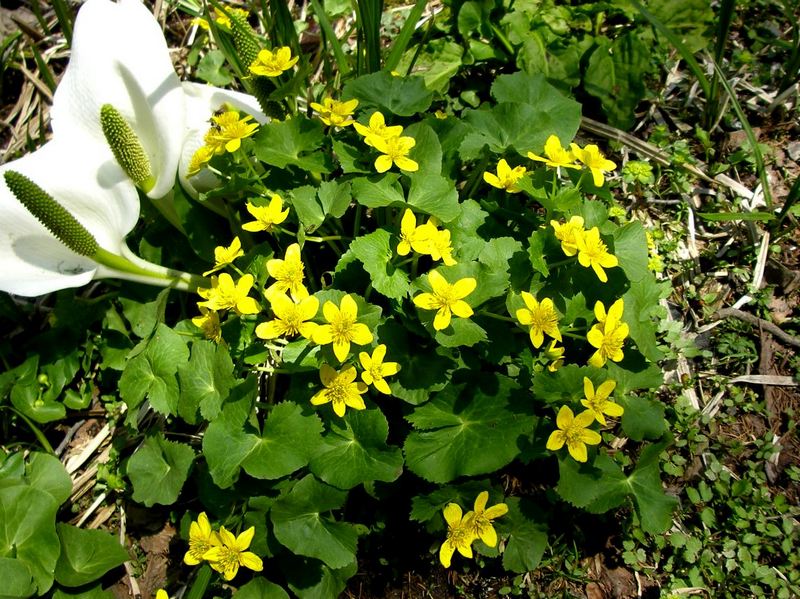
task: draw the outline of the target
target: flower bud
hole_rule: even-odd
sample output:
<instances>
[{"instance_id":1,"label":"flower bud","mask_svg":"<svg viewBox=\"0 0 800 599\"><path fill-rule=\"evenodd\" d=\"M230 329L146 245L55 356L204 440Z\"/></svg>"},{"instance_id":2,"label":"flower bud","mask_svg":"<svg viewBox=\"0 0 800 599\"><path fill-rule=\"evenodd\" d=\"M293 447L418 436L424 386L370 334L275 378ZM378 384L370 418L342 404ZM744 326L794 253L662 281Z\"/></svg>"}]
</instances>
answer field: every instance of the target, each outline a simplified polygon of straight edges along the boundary
<instances>
[{"instance_id":1,"label":"flower bud","mask_svg":"<svg viewBox=\"0 0 800 599\"><path fill-rule=\"evenodd\" d=\"M100 121L104 135L118 163L134 183L146 193L152 189L155 183L155 179L152 174L150 162L137 135L116 108L109 104L105 104L101 108Z\"/></svg>"},{"instance_id":2,"label":"flower bud","mask_svg":"<svg viewBox=\"0 0 800 599\"><path fill-rule=\"evenodd\" d=\"M32 214L60 241L70 249L80 255L91 257L98 251L99 247L95 238L77 219L44 190L27 177L18 172L9 170L4 173L5 181L9 189L25 208Z\"/></svg>"}]
</instances>

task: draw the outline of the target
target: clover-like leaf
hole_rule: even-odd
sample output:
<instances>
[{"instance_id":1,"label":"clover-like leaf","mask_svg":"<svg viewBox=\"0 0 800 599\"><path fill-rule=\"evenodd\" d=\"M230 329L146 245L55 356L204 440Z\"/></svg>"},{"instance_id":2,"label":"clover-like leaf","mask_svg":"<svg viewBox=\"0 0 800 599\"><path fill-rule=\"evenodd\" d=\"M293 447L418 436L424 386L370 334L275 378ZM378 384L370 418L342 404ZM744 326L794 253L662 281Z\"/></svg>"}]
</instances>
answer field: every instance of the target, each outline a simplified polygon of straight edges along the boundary
<instances>
[{"instance_id":1,"label":"clover-like leaf","mask_svg":"<svg viewBox=\"0 0 800 599\"><path fill-rule=\"evenodd\" d=\"M380 229L355 239L350 243L350 250L357 259L362 262L364 268L370 275L373 288L384 296L394 299L401 299L407 294L409 287L409 279L404 270L394 267L391 263L394 253L391 243L391 233L384 229Z\"/></svg>"},{"instance_id":2,"label":"clover-like leaf","mask_svg":"<svg viewBox=\"0 0 800 599\"><path fill-rule=\"evenodd\" d=\"M127 473L133 485L133 499L149 507L155 504L169 505L175 502L188 476L195 454L194 450L188 445L169 441L160 433L149 435L144 442L130 458L127 465Z\"/></svg>"},{"instance_id":3,"label":"clover-like leaf","mask_svg":"<svg viewBox=\"0 0 800 599\"><path fill-rule=\"evenodd\" d=\"M333 423L329 432L323 438L323 443L320 450L310 463L310 470L325 482L342 489L348 489L365 482L376 480L387 482L395 481L402 472L403 461L401 449L386 445L389 429L388 422L380 410L366 410L362 411L349 411L344 419Z\"/></svg>"},{"instance_id":4,"label":"clover-like leaf","mask_svg":"<svg viewBox=\"0 0 800 599\"><path fill-rule=\"evenodd\" d=\"M468 377L466 381L450 385L427 403L417 408L407 418L416 428L407 438L404 448L407 466L411 471L432 482L447 482L461 476L472 476L494 471L508 464L520 451L520 438L532 432L536 420L530 409L530 403L517 384L507 377L485 373L478 377Z\"/></svg>"},{"instance_id":5,"label":"clover-like leaf","mask_svg":"<svg viewBox=\"0 0 800 599\"><path fill-rule=\"evenodd\" d=\"M547 547L547 539L546 526L535 516L539 510L532 502L515 497L511 497L504 500L508 508L508 513L496 521L495 525L500 535L509 535L503 555L503 566L508 570L519 573L531 571L538 566Z\"/></svg>"},{"instance_id":6,"label":"clover-like leaf","mask_svg":"<svg viewBox=\"0 0 800 599\"><path fill-rule=\"evenodd\" d=\"M255 151L256 157L267 164L281 168L285 168L291 165L310 172L319 173L327 173L331 171L330 159L318 149L324 141L324 135L321 123L317 120L313 120L301 115L284 121L273 120L261 126L253 138L256 144Z\"/></svg>"},{"instance_id":7,"label":"clover-like leaf","mask_svg":"<svg viewBox=\"0 0 800 599\"><path fill-rule=\"evenodd\" d=\"M234 366L226 347L206 340L197 340L192 345L189 362L179 365L178 370L180 385L180 401L178 410L185 419L192 423L197 421L196 413L198 409L203 418L210 421L215 419L220 413L222 405L235 383L233 374ZM191 416L191 420L183 414Z\"/></svg>"},{"instance_id":8,"label":"clover-like leaf","mask_svg":"<svg viewBox=\"0 0 800 599\"><path fill-rule=\"evenodd\" d=\"M252 580L238 589L233 595L233 599L289 599L289 596L283 588L271 582L263 577L259 577Z\"/></svg>"},{"instance_id":9,"label":"clover-like leaf","mask_svg":"<svg viewBox=\"0 0 800 599\"><path fill-rule=\"evenodd\" d=\"M126 365L119 382L120 395L129 408L129 414L136 414L136 409L147 397L154 409L163 414L176 414L179 400L179 390L176 374L180 365L186 363L189 357L187 342L183 337L162 323L158 324L152 337L145 343L144 350L130 359Z\"/></svg>"},{"instance_id":10,"label":"clover-like leaf","mask_svg":"<svg viewBox=\"0 0 800 599\"><path fill-rule=\"evenodd\" d=\"M355 528L352 524L336 521L326 514L329 510L341 508L348 494L316 480L313 475L308 475L297 483L289 493L278 498L270 512L270 516L276 538L291 551L297 554L322 560L325 564L334 569L345 567L354 562L358 536Z\"/></svg>"},{"instance_id":11,"label":"clover-like leaf","mask_svg":"<svg viewBox=\"0 0 800 599\"><path fill-rule=\"evenodd\" d=\"M357 98L360 104L359 108L368 110L372 107L383 112L387 117L391 114L402 116L412 116L418 113L426 111L431 104L434 95L426 87L423 79L417 76L403 77L396 77L385 71L380 71L359 77L345 84L342 94L343 99Z\"/></svg>"}]
</instances>

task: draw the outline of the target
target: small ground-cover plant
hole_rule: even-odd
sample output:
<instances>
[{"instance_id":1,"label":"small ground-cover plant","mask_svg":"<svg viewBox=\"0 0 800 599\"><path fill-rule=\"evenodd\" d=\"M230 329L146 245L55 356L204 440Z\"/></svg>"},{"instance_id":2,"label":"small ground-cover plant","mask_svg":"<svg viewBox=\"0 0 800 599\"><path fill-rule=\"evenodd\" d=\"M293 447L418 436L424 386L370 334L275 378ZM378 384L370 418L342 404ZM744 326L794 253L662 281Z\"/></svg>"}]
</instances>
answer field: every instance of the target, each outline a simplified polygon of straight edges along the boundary
<instances>
[{"instance_id":1,"label":"small ground-cover plant","mask_svg":"<svg viewBox=\"0 0 800 599\"><path fill-rule=\"evenodd\" d=\"M118 290L81 303L86 322L103 324L96 342L54 357L32 356L5 375L2 387L31 428L61 418L67 407L85 406L95 390L123 401L125 431L140 444L121 464L136 503L171 506L182 515L187 567L197 566L192 594L225 581L254 593L336 596L356 570L359 537L380 534L380 524L346 509L357 488L376 502L402 488L407 518L425 528L443 566L449 567L454 554L497 557L511 573L535 569L546 548L548 527L536 504L545 498L598 514L632 502L643 531L656 534L668 528L675 501L662 491L658 459L669 439L661 405L636 393L662 383L654 317L663 289L651 274L646 233L641 224L608 218L606 179L616 167L595 145L575 143L581 107L538 76L516 73L494 78L487 102L456 114L418 78L375 72L331 86L299 110L292 91L304 81L307 66L286 45L267 48L241 15L232 13L214 34L247 68L244 81L274 120L240 111L225 98L207 112L208 128L181 152L182 173L159 217L148 215L136 235L139 255L174 269L205 272L204 278L159 270L161 282L172 277L191 293L166 290L143 301ZM16 176L13 162L6 167L3 202L19 200L67 247L79 253L94 231L55 220L58 192L49 197L34 178ZM108 140L127 175L143 172L135 125L116 117ZM533 492L506 495L499 478L508 466L555 473ZM33 559L9 546L2 557L8 569L23 574ZM153 190L148 177L131 176L142 190ZM72 396L61 392L80 379L85 384ZM611 442L622 435L631 441L622 450ZM75 326L68 310L56 324Z\"/></svg>"}]
</instances>

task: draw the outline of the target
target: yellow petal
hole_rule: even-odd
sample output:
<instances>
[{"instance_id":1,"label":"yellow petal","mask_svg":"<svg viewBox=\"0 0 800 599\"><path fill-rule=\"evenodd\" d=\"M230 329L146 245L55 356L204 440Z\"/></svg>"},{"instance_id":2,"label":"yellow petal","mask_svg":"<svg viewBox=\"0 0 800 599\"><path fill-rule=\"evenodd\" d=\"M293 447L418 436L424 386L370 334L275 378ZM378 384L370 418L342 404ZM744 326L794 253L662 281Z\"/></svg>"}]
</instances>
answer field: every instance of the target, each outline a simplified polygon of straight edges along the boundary
<instances>
[{"instance_id":1,"label":"yellow petal","mask_svg":"<svg viewBox=\"0 0 800 599\"><path fill-rule=\"evenodd\" d=\"M434 330L442 330L446 329L449 325L451 320L451 312L449 308L443 307L438 310L434 318L433 324Z\"/></svg>"},{"instance_id":2,"label":"yellow petal","mask_svg":"<svg viewBox=\"0 0 800 599\"><path fill-rule=\"evenodd\" d=\"M474 508L473 508L475 512L480 512L484 511L489 496L488 491L482 491L476 498L474 504Z\"/></svg>"},{"instance_id":3,"label":"yellow petal","mask_svg":"<svg viewBox=\"0 0 800 599\"><path fill-rule=\"evenodd\" d=\"M263 564L262 560L258 556L251 552L244 552L240 554L239 559L241 565L250 569L254 571L263 571Z\"/></svg>"},{"instance_id":4,"label":"yellow petal","mask_svg":"<svg viewBox=\"0 0 800 599\"><path fill-rule=\"evenodd\" d=\"M451 564L452 556L455 550L455 548L452 544L447 541L445 541L440 548L439 555L440 562L445 568L449 568Z\"/></svg>"},{"instance_id":5,"label":"yellow petal","mask_svg":"<svg viewBox=\"0 0 800 599\"><path fill-rule=\"evenodd\" d=\"M444 517L449 526L455 526L461 523L463 513L461 508L458 504L454 503L448 503L444 509L443 512Z\"/></svg>"},{"instance_id":6,"label":"yellow petal","mask_svg":"<svg viewBox=\"0 0 800 599\"><path fill-rule=\"evenodd\" d=\"M469 277L458 280L452 285L452 296L458 299L462 299L474 291L477 285L477 281L473 277Z\"/></svg>"},{"instance_id":7,"label":"yellow petal","mask_svg":"<svg viewBox=\"0 0 800 599\"><path fill-rule=\"evenodd\" d=\"M563 430L567 428L573 423L574 417L572 410L566 405L562 405L557 415L556 423L559 429Z\"/></svg>"}]
</instances>

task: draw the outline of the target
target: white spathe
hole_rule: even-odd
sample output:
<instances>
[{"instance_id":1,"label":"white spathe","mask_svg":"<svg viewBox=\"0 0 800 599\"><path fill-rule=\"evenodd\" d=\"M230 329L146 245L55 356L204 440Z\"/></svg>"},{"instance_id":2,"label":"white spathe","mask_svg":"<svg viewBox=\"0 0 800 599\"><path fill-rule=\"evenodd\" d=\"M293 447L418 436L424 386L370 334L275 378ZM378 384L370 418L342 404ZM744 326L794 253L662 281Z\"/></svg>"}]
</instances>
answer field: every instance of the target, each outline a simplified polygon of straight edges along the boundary
<instances>
[{"instance_id":1,"label":"white spathe","mask_svg":"<svg viewBox=\"0 0 800 599\"><path fill-rule=\"evenodd\" d=\"M133 184L118 165L103 160L106 155L105 147L91 143L79 144L55 139L22 158L0 167L0 263L2 271L0 290L21 296L35 296L70 287L82 286L96 276L98 264L86 257L78 255L58 241L19 201L7 187L2 172L12 170L22 173L47 192L76 218L95 238L100 246L112 252L122 252L125 237L134 228L139 216L139 196Z\"/></svg>"},{"instance_id":2,"label":"white spathe","mask_svg":"<svg viewBox=\"0 0 800 599\"><path fill-rule=\"evenodd\" d=\"M184 97L182 87L173 67L162 31L156 20L140 0L121 0L118 4L107 0L88 0L79 11L75 23L70 61L54 95L51 117L54 136L75 141L86 135L101 144L107 145L100 124L100 110L103 104L112 104L129 123L139 138L150 160L156 183L148 193L150 198L162 198L173 186L182 148L184 127ZM105 161L114 161L110 151Z\"/></svg>"},{"instance_id":3,"label":"white spathe","mask_svg":"<svg viewBox=\"0 0 800 599\"><path fill-rule=\"evenodd\" d=\"M183 149L179 167L179 178L182 186L191 196L196 198L199 192L207 191L219 185L219 180L213 173L206 169L191 177L187 177L188 166L194 153L204 144L204 137L210 126L210 116L227 103L237 110L253 116L255 120L261 124L270 121L262 112L256 99L251 95L193 82L183 82L185 96L186 124Z\"/></svg>"}]
</instances>

